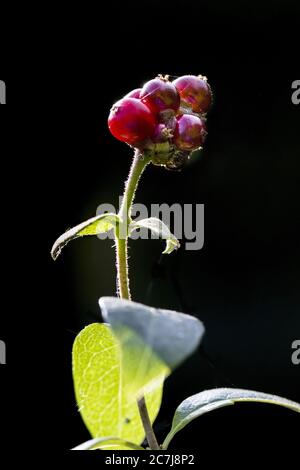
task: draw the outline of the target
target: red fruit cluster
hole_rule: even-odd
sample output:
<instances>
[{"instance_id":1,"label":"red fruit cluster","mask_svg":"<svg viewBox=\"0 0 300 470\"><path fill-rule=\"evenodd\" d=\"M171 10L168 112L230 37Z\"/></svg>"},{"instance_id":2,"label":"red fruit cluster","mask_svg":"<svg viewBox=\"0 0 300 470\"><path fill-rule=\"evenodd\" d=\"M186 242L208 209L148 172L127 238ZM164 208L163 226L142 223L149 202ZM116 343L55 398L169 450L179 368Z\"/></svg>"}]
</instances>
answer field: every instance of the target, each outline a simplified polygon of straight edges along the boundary
<instances>
[{"instance_id":1,"label":"red fruit cluster","mask_svg":"<svg viewBox=\"0 0 300 470\"><path fill-rule=\"evenodd\" d=\"M179 77L174 82L169 81L169 76L160 76L149 81L141 88L135 89L113 105L108 120L108 125L111 132L116 138L144 152L149 151L156 155L156 163L165 165L171 168L179 167L183 156L186 160L190 152L202 146L206 136L205 116L211 105L212 99L212 93L206 77L189 75Z\"/></svg>"}]
</instances>

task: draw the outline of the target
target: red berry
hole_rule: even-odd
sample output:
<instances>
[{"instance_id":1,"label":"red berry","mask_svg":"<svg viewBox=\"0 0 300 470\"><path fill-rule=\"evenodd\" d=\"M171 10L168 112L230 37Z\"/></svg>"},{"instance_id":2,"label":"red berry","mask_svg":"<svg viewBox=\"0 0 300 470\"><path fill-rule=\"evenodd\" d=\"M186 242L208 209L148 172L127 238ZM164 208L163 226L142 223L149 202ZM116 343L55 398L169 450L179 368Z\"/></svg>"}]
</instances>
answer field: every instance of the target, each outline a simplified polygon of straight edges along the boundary
<instances>
[{"instance_id":1,"label":"red berry","mask_svg":"<svg viewBox=\"0 0 300 470\"><path fill-rule=\"evenodd\" d=\"M127 98L125 97L112 106L108 120L108 124L110 131L116 138L133 146L136 146L148 138L151 138L154 132L156 124L155 117L147 107L147 106L137 99L133 98Z\"/></svg>"},{"instance_id":2,"label":"red berry","mask_svg":"<svg viewBox=\"0 0 300 470\"><path fill-rule=\"evenodd\" d=\"M180 95L182 102L192 108L193 111L199 113L206 113L209 109L211 105L212 99L212 93L210 87L207 82L206 78L201 76L186 75L176 79L173 83L176 87Z\"/></svg>"},{"instance_id":3,"label":"red berry","mask_svg":"<svg viewBox=\"0 0 300 470\"><path fill-rule=\"evenodd\" d=\"M142 89L140 88L139 88L132 90L132 91L127 94L126 94L124 98L134 98L139 99L140 97L140 93Z\"/></svg>"},{"instance_id":4,"label":"red berry","mask_svg":"<svg viewBox=\"0 0 300 470\"><path fill-rule=\"evenodd\" d=\"M175 86L169 81L167 76L165 77L159 76L154 79L147 82L143 87L140 94L140 98L154 113L158 113L165 110L170 109L177 111L180 105L180 97L178 92Z\"/></svg>"},{"instance_id":5,"label":"red berry","mask_svg":"<svg viewBox=\"0 0 300 470\"><path fill-rule=\"evenodd\" d=\"M176 128L174 134L174 138L173 142L179 150L187 151L191 151L203 145L206 136L206 132L204 122L197 116L189 114L185 114L177 117L177 123Z\"/></svg>"}]
</instances>

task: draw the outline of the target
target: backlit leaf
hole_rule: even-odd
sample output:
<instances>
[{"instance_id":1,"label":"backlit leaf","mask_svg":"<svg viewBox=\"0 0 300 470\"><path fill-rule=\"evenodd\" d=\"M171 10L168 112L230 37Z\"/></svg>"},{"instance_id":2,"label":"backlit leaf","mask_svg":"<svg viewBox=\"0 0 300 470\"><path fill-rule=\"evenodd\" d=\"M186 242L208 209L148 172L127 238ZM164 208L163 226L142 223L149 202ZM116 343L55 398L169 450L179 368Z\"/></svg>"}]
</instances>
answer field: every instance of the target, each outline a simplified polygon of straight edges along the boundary
<instances>
[{"instance_id":1,"label":"backlit leaf","mask_svg":"<svg viewBox=\"0 0 300 470\"><path fill-rule=\"evenodd\" d=\"M116 226L119 222L119 215L112 213L106 213L94 217L74 227L66 232L57 239L53 246L51 250L51 256L55 261L67 243L76 238L81 237L88 235L96 235L107 232Z\"/></svg>"}]
</instances>

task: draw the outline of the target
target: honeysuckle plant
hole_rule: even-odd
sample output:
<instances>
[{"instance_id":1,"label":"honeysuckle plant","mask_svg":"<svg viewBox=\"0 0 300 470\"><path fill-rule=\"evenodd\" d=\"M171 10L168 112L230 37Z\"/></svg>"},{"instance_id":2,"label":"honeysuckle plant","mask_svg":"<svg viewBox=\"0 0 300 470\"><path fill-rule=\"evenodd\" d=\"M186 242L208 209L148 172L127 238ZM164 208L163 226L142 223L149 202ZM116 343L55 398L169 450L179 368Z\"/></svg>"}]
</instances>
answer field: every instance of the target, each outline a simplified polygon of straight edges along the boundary
<instances>
[{"instance_id":1,"label":"honeysuckle plant","mask_svg":"<svg viewBox=\"0 0 300 470\"><path fill-rule=\"evenodd\" d=\"M167 449L174 436L193 420L210 411L239 402L264 402L286 407L300 413L300 404L281 397L251 390L224 388L202 391L185 399L175 411L172 425L163 442L158 442L152 426L161 406L164 380L199 346L205 331L201 321L192 316L179 312L151 307L132 301L129 287L127 247L128 239L136 229L147 228L167 242L163 254L170 254L179 247L179 242L162 221L153 217L137 221L131 218L131 209L138 183L145 168L150 163L174 170L182 168L192 152L203 145L206 137L206 115L212 103L212 93L206 77L188 75L180 77L171 83L168 76L159 76L145 83L142 88L135 89L113 105L108 120L109 129L113 135L133 148L134 157L125 188L119 213L107 213L96 216L67 231L54 243L51 253L55 260L63 248L70 240L88 235L96 235L113 230L116 249L116 261L118 288L117 297L102 297L99 301L104 323L94 323L83 329L76 338L73 347L73 374L75 393L79 411L92 437L89 441L74 448L74 450L124 450ZM146 438L147 445L142 446Z\"/></svg>"}]
</instances>

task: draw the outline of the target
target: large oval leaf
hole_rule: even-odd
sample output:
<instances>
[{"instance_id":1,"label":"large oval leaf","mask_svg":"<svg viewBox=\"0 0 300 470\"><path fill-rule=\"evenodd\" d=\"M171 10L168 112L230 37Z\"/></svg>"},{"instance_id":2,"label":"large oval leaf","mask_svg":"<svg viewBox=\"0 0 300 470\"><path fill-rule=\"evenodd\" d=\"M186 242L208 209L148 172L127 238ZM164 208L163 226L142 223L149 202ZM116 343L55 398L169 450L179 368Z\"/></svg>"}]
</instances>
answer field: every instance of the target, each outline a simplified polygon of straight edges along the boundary
<instances>
[{"instance_id":1,"label":"large oval leaf","mask_svg":"<svg viewBox=\"0 0 300 470\"><path fill-rule=\"evenodd\" d=\"M92 324L81 331L75 340L73 348L73 374L76 398L80 412L85 423L93 437L113 436L130 441L138 445L143 441L145 434L140 418L136 400L144 384L141 380L128 384L128 377L133 375L131 369L135 371L139 363L139 358L132 357L132 361L126 365L126 372L123 365L122 354L120 346L109 326L102 324ZM157 379L156 383L149 392L145 393L145 397L150 418L153 423L161 404L163 380L164 376L160 375Z\"/></svg>"},{"instance_id":2,"label":"large oval leaf","mask_svg":"<svg viewBox=\"0 0 300 470\"><path fill-rule=\"evenodd\" d=\"M178 431L182 429L193 420L202 415L213 410L226 406L233 405L237 402L256 402L267 403L285 407L297 412L300 412L300 404L278 396L256 391L230 388L221 388L204 391L189 397L182 402L176 410L174 416L171 430L167 436L163 444L163 449L167 449L170 442Z\"/></svg>"},{"instance_id":3,"label":"large oval leaf","mask_svg":"<svg viewBox=\"0 0 300 470\"><path fill-rule=\"evenodd\" d=\"M168 369L172 370L182 362L197 348L204 333L204 326L198 319L192 316L174 311L154 308L138 303L113 297L102 297L99 302L104 320L110 324L114 332L120 341L123 349L139 354L140 360L140 368L145 369L143 362L145 357L150 356L145 364L151 364L151 354L165 365Z\"/></svg>"}]
</instances>

